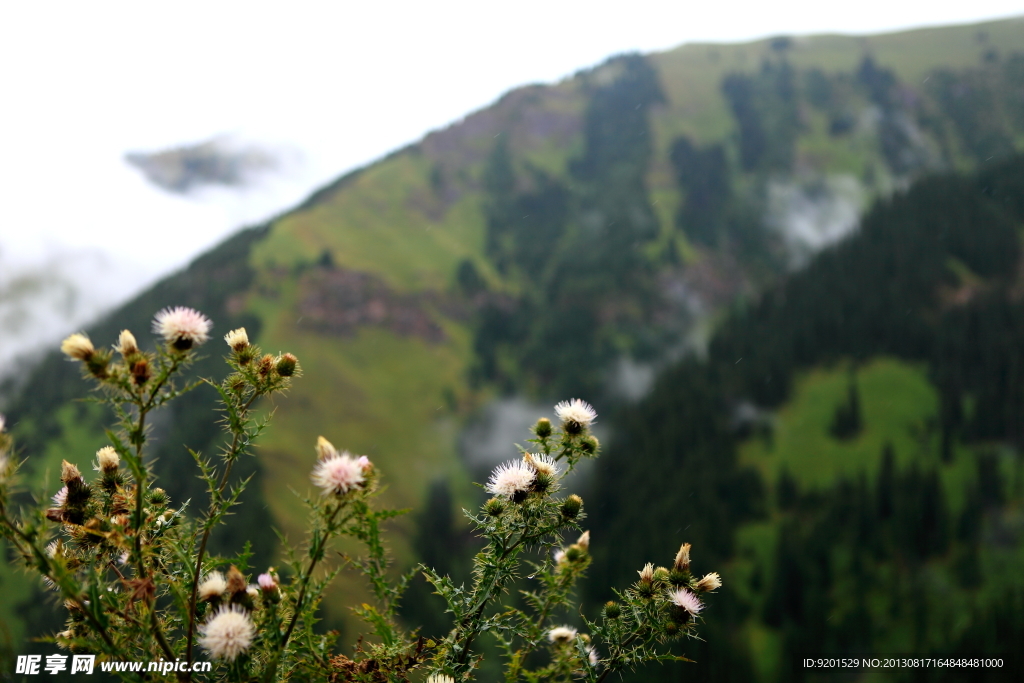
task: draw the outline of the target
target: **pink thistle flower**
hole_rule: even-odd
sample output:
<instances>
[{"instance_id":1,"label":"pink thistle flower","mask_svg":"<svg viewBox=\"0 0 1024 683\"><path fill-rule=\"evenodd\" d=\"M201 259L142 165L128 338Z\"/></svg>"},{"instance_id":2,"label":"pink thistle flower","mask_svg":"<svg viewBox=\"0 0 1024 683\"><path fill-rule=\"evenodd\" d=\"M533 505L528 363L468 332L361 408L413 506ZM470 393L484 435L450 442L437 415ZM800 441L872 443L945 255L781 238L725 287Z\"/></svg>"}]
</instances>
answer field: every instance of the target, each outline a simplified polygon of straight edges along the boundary
<instances>
[{"instance_id":1,"label":"pink thistle flower","mask_svg":"<svg viewBox=\"0 0 1024 683\"><path fill-rule=\"evenodd\" d=\"M208 341L212 322L201 313L191 308L178 306L173 308L166 308L157 313L154 319L152 328L153 332L161 335L167 343L177 350L184 351Z\"/></svg>"},{"instance_id":2,"label":"pink thistle flower","mask_svg":"<svg viewBox=\"0 0 1024 683\"><path fill-rule=\"evenodd\" d=\"M62 508L67 504L68 491L68 487L64 486L51 498L55 507Z\"/></svg>"},{"instance_id":3,"label":"pink thistle flower","mask_svg":"<svg viewBox=\"0 0 1024 683\"><path fill-rule=\"evenodd\" d=\"M669 591L668 597L670 601L678 607L686 611L692 616L697 616L704 606L693 592L685 588L680 588L674 591Z\"/></svg>"},{"instance_id":4,"label":"pink thistle flower","mask_svg":"<svg viewBox=\"0 0 1024 683\"><path fill-rule=\"evenodd\" d=\"M359 459L353 457L347 452L338 453L334 452L318 462L311 476L313 483L323 490L323 495L342 495L362 485L365 481L364 468Z\"/></svg>"},{"instance_id":5,"label":"pink thistle flower","mask_svg":"<svg viewBox=\"0 0 1024 683\"><path fill-rule=\"evenodd\" d=\"M258 584L263 591L271 591L277 588L278 585L272 574L268 572L259 575L257 580Z\"/></svg>"}]
</instances>

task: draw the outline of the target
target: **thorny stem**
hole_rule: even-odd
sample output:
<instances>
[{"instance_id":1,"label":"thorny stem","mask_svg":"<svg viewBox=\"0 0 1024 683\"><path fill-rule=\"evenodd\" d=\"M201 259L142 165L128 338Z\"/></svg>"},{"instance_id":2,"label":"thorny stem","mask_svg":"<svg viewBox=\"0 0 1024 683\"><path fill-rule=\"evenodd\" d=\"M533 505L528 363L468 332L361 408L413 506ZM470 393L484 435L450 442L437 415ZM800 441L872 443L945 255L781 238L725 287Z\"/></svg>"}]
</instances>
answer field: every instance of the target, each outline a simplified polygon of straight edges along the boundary
<instances>
[{"instance_id":1,"label":"thorny stem","mask_svg":"<svg viewBox=\"0 0 1024 683\"><path fill-rule=\"evenodd\" d=\"M186 642L186 654L188 665L192 664L192 648L193 644L197 594L202 565L210 535L212 531L212 524L206 523L196 561L189 604L189 613ZM216 500L220 497L227 483L232 466L238 455L237 450L241 432L235 432L229 452L233 457L229 458L216 491L217 495L212 499L207 521L209 520L215 511ZM241 413L245 414L259 394L254 393L242 408ZM190 672L185 678L191 680ZM192 670L189 665L187 669Z\"/></svg>"},{"instance_id":2,"label":"thorny stem","mask_svg":"<svg viewBox=\"0 0 1024 683\"><path fill-rule=\"evenodd\" d=\"M303 575L299 593L296 599L294 611L284 634L278 646L278 650L273 662L266 670L265 680L271 681L286 650L287 644L301 614L306 592L315 567L324 554L322 545L327 543L326 533L328 533L338 514L345 506L342 501L337 506L331 513L327 520L325 538L318 542L313 540L320 545L311 554L309 567Z\"/></svg>"}]
</instances>

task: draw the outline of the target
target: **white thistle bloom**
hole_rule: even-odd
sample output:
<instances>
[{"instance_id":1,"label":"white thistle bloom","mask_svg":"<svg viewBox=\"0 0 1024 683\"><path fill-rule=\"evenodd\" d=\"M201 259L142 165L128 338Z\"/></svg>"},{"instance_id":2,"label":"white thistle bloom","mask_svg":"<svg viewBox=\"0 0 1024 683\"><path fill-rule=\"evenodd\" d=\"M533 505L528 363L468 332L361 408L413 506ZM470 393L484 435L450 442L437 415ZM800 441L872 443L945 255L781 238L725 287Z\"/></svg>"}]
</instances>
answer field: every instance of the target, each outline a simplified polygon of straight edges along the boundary
<instances>
[{"instance_id":1,"label":"white thistle bloom","mask_svg":"<svg viewBox=\"0 0 1024 683\"><path fill-rule=\"evenodd\" d=\"M583 532L577 540L576 544L585 550L589 549L590 539L590 531L588 530Z\"/></svg>"},{"instance_id":2,"label":"white thistle bloom","mask_svg":"<svg viewBox=\"0 0 1024 683\"><path fill-rule=\"evenodd\" d=\"M553 558L556 565L559 565L567 561L566 558L566 554L564 549L556 549L553 554Z\"/></svg>"},{"instance_id":3,"label":"white thistle bloom","mask_svg":"<svg viewBox=\"0 0 1024 683\"><path fill-rule=\"evenodd\" d=\"M247 347L249 344L247 333L244 327L230 331L224 337L225 342L235 351L239 351Z\"/></svg>"},{"instance_id":4,"label":"white thistle bloom","mask_svg":"<svg viewBox=\"0 0 1024 683\"><path fill-rule=\"evenodd\" d=\"M581 399L573 399L569 401L563 401L557 404L554 409L557 416L568 431L580 431L584 428L588 427L593 423L597 416L597 414L593 407Z\"/></svg>"},{"instance_id":5,"label":"white thistle bloom","mask_svg":"<svg viewBox=\"0 0 1024 683\"><path fill-rule=\"evenodd\" d=\"M112 472L118 469L120 460L119 456L114 448L110 446L105 446L97 451L97 465L95 470L105 472Z\"/></svg>"},{"instance_id":6,"label":"white thistle bloom","mask_svg":"<svg viewBox=\"0 0 1024 683\"><path fill-rule=\"evenodd\" d=\"M595 647L592 646L587 649L588 661L592 667L596 667L599 663L600 660L599 655Z\"/></svg>"},{"instance_id":7,"label":"white thistle bloom","mask_svg":"<svg viewBox=\"0 0 1024 683\"><path fill-rule=\"evenodd\" d=\"M323 495L341 495L362 485L365 481L364 472L364 464L361 459L352 457L348 452L339 453L335 452L329 453L318 462L313 471L311 478L314 484L322 489ZM320 451L320 443L317 450ZM324 443L330 444L323 439Z\"/></svg>"},{"instance_id":8,"label":"white thistle bloom","mask_svg":"<svg viewBox=\"0 0 1024 683\"><path fill-rule=\"evenodd\" d=\"M429 676L426 683L455 683L454 678L445 674L437 673Z\"/></svg>"},{"instance_id":9,"label":"white thistle bloom","mask_svg":"<svg viewBox=\"0 0 1024 683\"><path fill-rule=\"evenodd\" d=\"M229 607L223 605L211 619L199 628L202 635L199 639L199 643L209 654L214 659L234 660L251 646L255 633L255 629L247 613L236 604Z\"/></svg>"},{"instance_id":10,"label":"white thistle bloom","mask_svg":"<svg viewBox=\"0 0 1024 683\"><path fill-rule=\"evenodd\" d=\"M220 597L227 590L227 583L223 574L218 571L211 571L205 578L198 588L198 596L200 600L208 600Z\"/></svg>"},{"instance_id":11,"label":"white thistle bloom","mask_svg":"<svg viewBox=\"0 0 1024 683\"><path fill-rule=\"evenodd\" d=\"M63 556L63 547L61 542L59 539L53 541L47 545L46 550L47 555L52 559L57 557L58 555Z\"/></svg>"},{"instance_id":12,"label":"white thistle bloom","mask_svg":"<svg viewBox=\"0 0 1024 683\"><path fill-rule=\"evenodd\" d=\"M557 477L560 472L558 467L554 460L548 456L541 454L534 454L526 453L523 458L526 463L535 469L537 473L545 475L552 478Z\"/></svg>"},{"instance_id":13,"label":"white thistle bloom","mask_svg":"<svg viewBox=\"0 0 1024 683\"><path fill-rule=\"evenodd\" d=\"M577 633L576 629L566 626L560 626L551 629L548 634L549 641L553 643L564 644L576 637Z\"/></svg>"},{"instance_id":14,"label":"white thistle bloom","mask_svg":"<svg viewBox=\"0 0 1024 683\"><path fill-rule=\"evenodd\" d=\"M166 308L157 313L154 319L152 327L154 333L160 334L168 344L179 350L183 351L206 342L209 338L209 333L212 327L212 322L201 313L191 308L178 306L173 308Z\"/></svg>"},{"instance_id":15,"label":"white thistle bloom","mask_svg":"<svg viewBox=\"0 0 1024 683\"><path fill-rule=\"evenodd\" d=\"M536 477L536 471L522 460L515 460L499 465L492 473L487 485L486 490L493 495L511 498L518 493L525 493L530 489Z\"/></svg>"},{"instance_id":16,"label":"white thistle bloom","mask_svg":"<svg viewBox=\"0 0 1024 683\"><path fill-rule=\"evenodd\" d=\"M695 616L703 609L703 605L695 594L686 588L681 588L668 592L668 599L678 607L688 612L691 616Z\"/></svg>"}]
</instances>

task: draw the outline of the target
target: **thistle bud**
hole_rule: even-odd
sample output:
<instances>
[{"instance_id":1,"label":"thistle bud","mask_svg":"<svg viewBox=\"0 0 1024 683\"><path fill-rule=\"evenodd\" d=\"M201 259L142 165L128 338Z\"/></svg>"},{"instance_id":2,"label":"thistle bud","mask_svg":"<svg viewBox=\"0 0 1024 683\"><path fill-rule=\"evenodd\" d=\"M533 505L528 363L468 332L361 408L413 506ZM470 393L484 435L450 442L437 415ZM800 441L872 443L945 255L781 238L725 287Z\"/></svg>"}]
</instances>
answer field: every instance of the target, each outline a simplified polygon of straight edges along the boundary
<instances>
[{"instance_id":1,"label":"thistle bud","mask_svg":"<svg viewBox=\"0 0 1024 683\"><path fill-rule=\"evenodd\" d=\"M265 377L269 375L274 366L274 359L272 355L267 354L260 358L257 368L258 373L262 376Z\"/></svg>"},{"instance_id":2,"label":"thistle bud","mask_svg":"<svg viewBox=\"0 0 1024 683\"><path fill-rule=\"evenodd\" d=\"M621 608L619 604L613 601L608 601L604 607L604 613L607 619L617 619L621 614Z\"/></svg>"},{"instance_id":3,"label":"thistle bud","mask_svg":"<svg viewBox=\"0 0 1024 683\"><path fill-rule=\"evenodd\" d=\"M95 351L84 361L87 369L96 379L105 379L108 377L107 368L111 355L109 351Z\"/></svg>"},{"instance_id":4,"label":"thistle bud","mask_svg":"<svg viewBox=\"0 0 1024 683\"><path fill-rule=\"evenodd\" d=\"M315 447L318 461L323 461L333 456L337 455L337 451L331 442L322 436L319 436Z\"/></svg>"},{"instance_id":5,"label":"thistle bud","mask_svg":"<svg viewBox=\"0 0 1024 683\"><path fill-rule=\"evenodd\" d=\"M540 438L544 439L550 437L553 431L552 424L548 418L542 417L536 423L533 429L534 433Z\"/></svg>"},{"instance_id":6,"label":"thistle bud","mask_svg":"<svg viewBox=\"0 0 1024 683\"><path fill-rule=\"evenodd\" d=\"M655 582L663 584L669 582L670 577L670 573L668 569L664 567L657 567L654 572L654 578Z\"/></svg>"},{"instance_id":7,"label":"thistle bud","mask_svg":"<svg viewBox=\"0 0 1024 683\"><path fill-rule=\"evenodd\" d=\"M170 500L168 495L164 489L160 488L153 488L149 495L149 500L150 504L160 507L161 506L166 506Z\"/></svg>"},{"instance_id":8,"label":"thistle bud","mask_svg":"<svg viewBox=\"0 0 1024 683\"><path fill-rule=\"evenodd\" d=\"M225 341L236 353L240 353L249 346L249 342L246 330L242 327L231 331L223 337Z\"/></svg>"},{"instance_id":9,"label":"thistle bud","mask_svg":"<svg viewBox=\"0 0 1024 683\"><path fill-rule=\"evenodd\" d=\"M641 584L652 584L654 581L654 568L652 563L647 563L642 570L638 572Z\"/></svg>"},{"instance_id":10,"label":"thistle bud","mask_svg":"<svg viewBox=\"0 0 1024 683\"><path fill-rule=\"evenodd\" d=\"M571 563L576 563L585 559L587 555L586 549L585 549L578 545L574 544L565 549L565 559Z\"/></svg>"},{"instance_id":11,"label":"thistle bud","mask_svg":"<svg viewBox=\"0 0 1024 683\"><path fill-rule=\"evenodd\" d=\"M106 475L114 474L118 469L120 460L119 456L114 448L110 446L105 446L97 451L97 463L96 470Z\"/></svg>"},{"instance_id":12,"label":"thistle bud","mask_svg":"<svg viewBox=\"0 0 1024 683\"><path fill-rule=\"evenodd\" d=\"M151 378L151 371L148 360L144 358L138 360L131 365L131 371L133 382L138 386L142 386Z\"/></svg>"},{"instance_id":13,"label":"thistle bud","mask_svg":"<svg viewBox=\"0 0 1024 683\"><path fill-rule=\"evenodd\" d=\"M504 512L505 508L504 501L499 498L490 498L485 504L485 510L488 515L492 517L498 517Z\"/></svg>"},{"instance_id":14,"label":"thistle bud","mask_svg":"<svg viewBox=\"0 0 1024 683\"><path fill-rule=\"evenodd\" d=\"M576 494L572 494L562 502L561 511L562 515L567 519L575 519L579 514L582 508L583 502L582 498Z\"/></svg>"},{"instance_id":15,"label":"thistle bud","mask_svg":"<svg viewBox=\"0 0 1024 683\"><path fill-rule=\"evenodd\" d=\"M290 377L294 375L298 367L297 357L290 353L286 353L278 357L276 364L276 370L279 376L284 377Z\"/></svg>"},{"instance_id":16,"label":"thistle bud","mask_svg":"<svg viewBox=\"0 0 1024 683\"><path fill-rule=\"evenodd\" d=\"M580 440L580 448L586 456L593 456L597 454L600 448L600 443L596 436L589 434Z\"/></svg>"},{"instance_id":17,"label":"thistle bud","mask_svg":"<svg viewBox=\"0 0 1024 683\"><path fill-rule=\"evenodd\" d=\"M675 558L673 568L678 571L688 571L690 564L690 555L691 543L683 543Z\"/></svg>"},{"instance_id":18,"label":"thistle bud","mask_svg":"<svg viewBox=\"0 0 1024 683\"><path fill-rule=\"evenodd\" d=\"M717 572L713 572L706 575L696 583L695 587L696 591L705 592L713 591L721 587L722 583L720 576Z\"/></svg>"},{"instance_id":19,"label":"thistle bud","mask_svg":"<svg viewBox=\"0 0 1024 683\"><path fill-rule=\"evenodd\" d=\"M95 349L88 337L80 333L76 333L67 337L61 344L61 351L70 358L81 361L86 361L95 353Z\"/></svg>"},{"instance_id":20,"label":"thistle bud","mask_svg":"<svg viewBox=\"0 0 1024 683\"><path fill-rule=\"evenodd\" d=\"M125 358L139 353L139 348L136 340L132 333L128 330L122 330L119 336L117 345L114 348Z\"/></svg>"}]
</instances>

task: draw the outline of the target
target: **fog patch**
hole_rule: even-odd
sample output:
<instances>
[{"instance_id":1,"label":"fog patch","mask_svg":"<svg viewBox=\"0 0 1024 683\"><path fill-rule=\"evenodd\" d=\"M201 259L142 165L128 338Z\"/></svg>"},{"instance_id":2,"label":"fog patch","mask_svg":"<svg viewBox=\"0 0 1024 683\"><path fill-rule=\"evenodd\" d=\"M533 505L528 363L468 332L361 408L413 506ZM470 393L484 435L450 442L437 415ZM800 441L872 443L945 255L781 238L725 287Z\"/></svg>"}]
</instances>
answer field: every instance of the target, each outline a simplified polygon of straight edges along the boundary
<instances>
[{"instance_id":1,"label":"fog patch","mask_svg":"<svg viewBox=\"0 0 1024 683\"><path fill-rule=\"evenodd\" d=\"M656 371L654 365L647 363L642 363L623 355L615 365L612 370L610 383L612 392L631 401L635 401L644 397L650 390L654 383Z\"/></svg>"},{"instance_id":2,"label":"fog patch","mask_svg":"<svg viewBox=\"0 0 1024 683\"><path fill-rule=\"evenodd\" d=\"M767 224L782 236L788 252L791 267L798 268L804 265L815 253L847 236L857 225L866 197L866 193L860 182L852 175L832 175L810 181L793 181L771 180L767 186L768 207Z\"/></svg>"},{"instance_id":3,"label":"fog patch","mask_svg":"<svg viewBox=\"0 0 1024 683\"><path fill-rule=\"evenodd\" d=\"M137 266L113 259L99 250L52 247L41 253L26 255L0 249L0 380L24 376L40 357L56 349L65 336L82 328L134 294L140 281L148 280L150 276ZM0 402L9 397L4 395L13 392L13 385L8 383L0 393ZM97 346L114 340L94 340Z\"/></svg>"}]
</instances>

